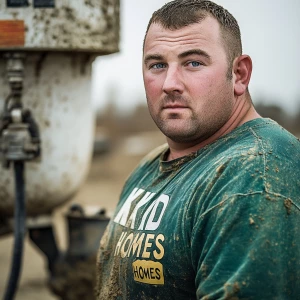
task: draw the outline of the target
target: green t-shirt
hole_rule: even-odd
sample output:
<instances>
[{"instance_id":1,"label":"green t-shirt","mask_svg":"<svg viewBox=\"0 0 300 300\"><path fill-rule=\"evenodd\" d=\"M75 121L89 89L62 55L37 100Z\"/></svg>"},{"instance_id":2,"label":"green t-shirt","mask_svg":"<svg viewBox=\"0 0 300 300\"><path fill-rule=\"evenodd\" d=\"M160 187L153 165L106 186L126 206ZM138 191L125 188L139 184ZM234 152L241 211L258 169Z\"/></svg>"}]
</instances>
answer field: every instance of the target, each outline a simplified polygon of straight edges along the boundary
<instances>
[{"instance_id":1,"label":"green t-shirt","mask_svg":"<svg viewBox=\"0 0 300 300\"><path fill-rule=\"evenodd\" d=\"M101 241L97 266L97 299L256 299L294 299L300 299L300 141L272 120L260 118L246 123L209 145L187 156L171 161L163 161L168 150L167 146L160 147L145 158L127 180L114 215Z\"/></svg>"}]
</instances>

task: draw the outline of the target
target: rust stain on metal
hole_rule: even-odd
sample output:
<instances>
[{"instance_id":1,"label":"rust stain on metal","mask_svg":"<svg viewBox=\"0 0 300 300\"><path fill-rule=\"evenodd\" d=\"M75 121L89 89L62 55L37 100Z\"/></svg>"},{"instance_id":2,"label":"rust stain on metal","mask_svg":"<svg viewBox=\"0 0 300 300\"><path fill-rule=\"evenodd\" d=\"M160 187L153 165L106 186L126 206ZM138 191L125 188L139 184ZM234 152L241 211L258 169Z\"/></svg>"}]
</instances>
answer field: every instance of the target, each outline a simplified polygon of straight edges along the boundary
<instances>
[{"instance_id":1,"label":"rust stain on metal","mask_svg":"<svg viewBox=\"0 0 300 300\"><path fill-rule=\"evenodd\" d=\"M25 28L24 21L20 20L2 20L4 21L0 21L0 47L9 47L24 46L25 42Z\"/></svg>"}]
</instances>

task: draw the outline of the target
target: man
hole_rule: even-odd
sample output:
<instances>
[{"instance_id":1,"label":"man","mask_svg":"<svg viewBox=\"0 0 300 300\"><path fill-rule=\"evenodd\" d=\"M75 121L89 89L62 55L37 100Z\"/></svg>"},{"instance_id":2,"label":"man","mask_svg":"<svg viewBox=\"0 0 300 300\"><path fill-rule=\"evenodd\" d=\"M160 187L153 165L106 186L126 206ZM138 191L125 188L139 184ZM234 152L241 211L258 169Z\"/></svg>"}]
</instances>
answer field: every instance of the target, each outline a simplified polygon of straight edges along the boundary
<instances>
[{"instance_id":1,"label":"man","mask_svg":"<svg viewBox=\"0 0 300 300\"><path fill-rule=\"evenodd\" d=\"M209 1L199 0L176 0L168 3L154 13L149 23L144 41L143 58L143 75L149 110L154 121L167 138L167 144L155 150L144 159L126 182L115 213L100 244L98 261L97 294L98 299L298 299L300 298L300 142L272 120L261 118L254 109L248 89L253 63L248 55L243 55L239 27L233 16L223 8Z\"/></svg>"}]
</instances>

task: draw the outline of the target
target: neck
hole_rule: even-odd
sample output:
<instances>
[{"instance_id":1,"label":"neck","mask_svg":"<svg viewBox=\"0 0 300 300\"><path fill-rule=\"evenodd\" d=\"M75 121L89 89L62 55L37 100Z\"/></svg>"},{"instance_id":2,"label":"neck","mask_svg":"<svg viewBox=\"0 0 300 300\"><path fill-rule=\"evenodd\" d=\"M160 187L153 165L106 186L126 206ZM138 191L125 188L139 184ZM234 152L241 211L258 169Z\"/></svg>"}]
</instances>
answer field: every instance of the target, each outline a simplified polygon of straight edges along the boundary
<instances>
[{"instance_id":1,"label":"neck","mask_svg":"<svg viewBox=\"0 0 300 300\"><path fill-rule=\"evenodd\" d=\"M248 102L245 98L238 98L235 107L231 116L228 120L218 131L208 138L196 144L181 144L175 143L171 140L167 138L167 141L169 145L170 149L169 155L167 160L172 160L189 154L196 151L213 142L222 136L227 134L236 128L249 121L261 117L256 111L252 104L250 98Z\"/></svg>"}]
</instances>

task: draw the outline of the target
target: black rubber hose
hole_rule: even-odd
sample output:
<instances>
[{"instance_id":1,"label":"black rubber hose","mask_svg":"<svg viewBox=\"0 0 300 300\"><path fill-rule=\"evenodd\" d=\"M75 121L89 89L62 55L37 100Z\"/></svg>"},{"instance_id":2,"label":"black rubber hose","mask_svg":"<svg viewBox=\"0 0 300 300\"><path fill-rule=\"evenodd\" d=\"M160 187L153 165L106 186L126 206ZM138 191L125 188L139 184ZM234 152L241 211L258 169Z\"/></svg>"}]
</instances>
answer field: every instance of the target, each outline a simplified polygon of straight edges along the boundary
<instances>
[{"instance_id":1,"label":"black rubber hose","mask_svg":"<svg viewBox=\"0 0 300 300\"><path fill-rule=\"evenodd\" d=\"M25 220L26 216L25 205L25 193L24 170L24 162L20 162L16 161L18 162L14 162L15 184L15 193L16 191L15 200L14 227L14 245L10 276L5 293L4 300L10 300L14 299L15 292L18 286L19 277L22 265L23 251L24 246L25 230Z\"/></svg>"}]
</instances>

